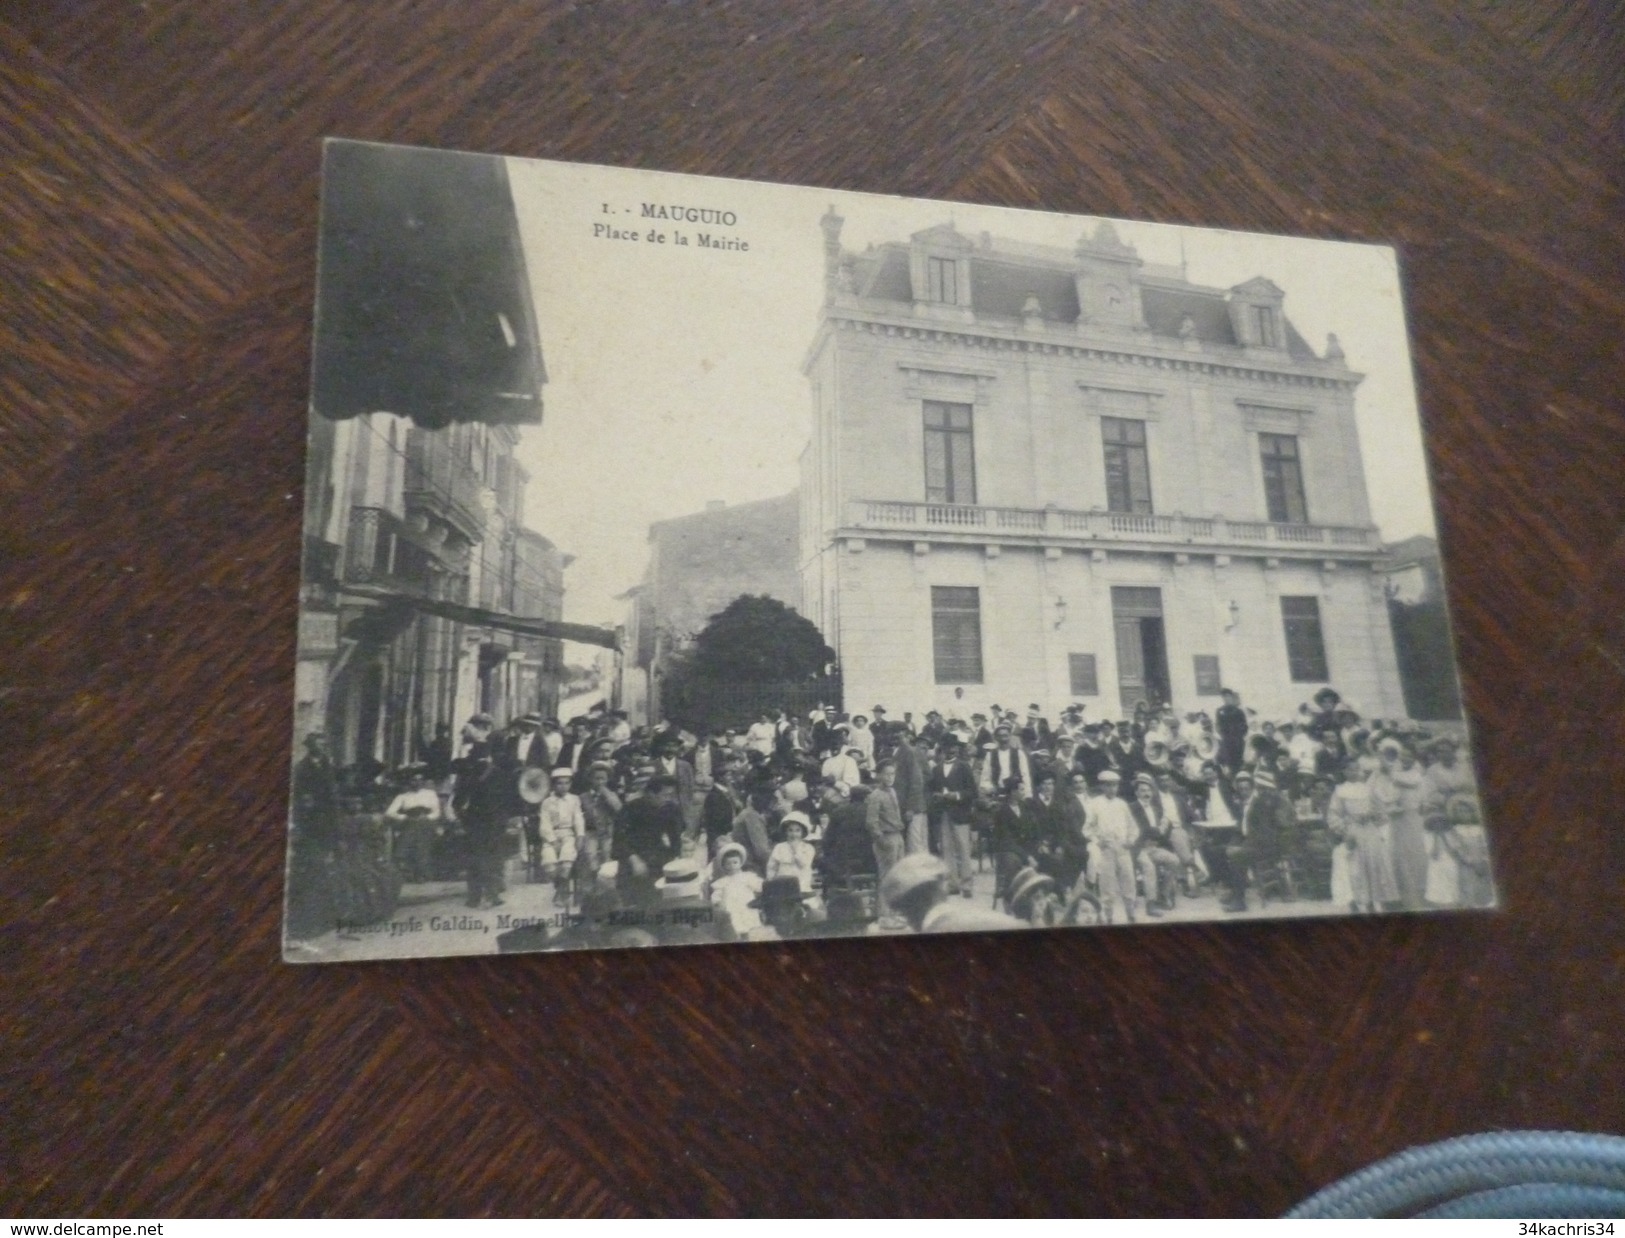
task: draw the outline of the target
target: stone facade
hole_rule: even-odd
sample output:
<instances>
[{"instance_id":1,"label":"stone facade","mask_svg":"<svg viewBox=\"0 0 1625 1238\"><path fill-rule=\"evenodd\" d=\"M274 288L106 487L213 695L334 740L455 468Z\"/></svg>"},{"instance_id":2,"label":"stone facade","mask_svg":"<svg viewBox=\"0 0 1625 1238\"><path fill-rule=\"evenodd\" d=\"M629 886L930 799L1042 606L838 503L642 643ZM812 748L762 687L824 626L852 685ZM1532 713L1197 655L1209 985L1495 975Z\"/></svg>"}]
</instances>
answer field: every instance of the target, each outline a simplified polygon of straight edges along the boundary
<instances>
[{"instance_id":1,"label":"stone facade","mask_svg":"<svg viewBox=\"0 0 1625 1238\"><path fill-rule=\"evenodd\" d=\"M1182 709L1216 707L1220 681L1262 712L1287 715L1328 681L1365 712L1387 716L1404 712L1386 610L1354 411L1358 382L1333 338L1319 355L1291 327L1280 290L1262 278L1229 290L1191 285L1178 270L1147 265L1105 225L1070 251L966 237L945 226L855 255L840 248L840 218L825 216L827 306L805 367L812 388L813 431L802 461L802 606L837 650L850 701L886 703L893 711L1084 703L1095 717L1118 717L1138 699L1167 698Z\"/></svg>"},{"instance_id":2,"label":"stone facade","mask_svg":"<svg viewBox=\"0 0 1625 1238\"><path fill-rule=\"evenodd\" d=\"M562 642L449 619L419 609L418 600L444 602L525 618L562 618L565 557L550 541L525 527L523 514L528 475L514 457L518 427L469 423L428 431L395 414L379 412L335 422L313 415L307 472L305 553L296 695L296 735L324 729L341 764L376 762L391 767L416 759L441 726L453 733L476 711L503 722L521 713L556 709L562 662Z\"/></svg>"},{"instance_id":3,"label":"stone facade","mask_svg":"<svg viewBox=\"0 0 1625 1238\"><path fill-rule=\"evenodd\" d=\"M516 616L557 622L563 620L564 598L564 571L575 558L561 552L551 540L530 529L520 528L514 543L513 587L513 612ZM560 706L560 691L564 676L563 640L555 637L518 636L515 641L521 653L520 699L533 703L534 710L545 716L557 716Z\"/></svg>"},{"instance_id":4,"label":"stone facade","mask_svg":"<svg viewBox=\"0 0 1625 1238\"><path fill-rule=\"evenodd\" d=\"M714 502L706 510L652 524L648 535L650 555L642 584L624 596L631 606L628 629L631 675L643 673L644 718L660 719L660 684L667 660L703 629L710 618L740 595L767 595L799 609L802 587L797 568L801 507L797 491L786 495L730 507ZM638 694L626 693L628 701Z\"/></svg>"}]
</instances>

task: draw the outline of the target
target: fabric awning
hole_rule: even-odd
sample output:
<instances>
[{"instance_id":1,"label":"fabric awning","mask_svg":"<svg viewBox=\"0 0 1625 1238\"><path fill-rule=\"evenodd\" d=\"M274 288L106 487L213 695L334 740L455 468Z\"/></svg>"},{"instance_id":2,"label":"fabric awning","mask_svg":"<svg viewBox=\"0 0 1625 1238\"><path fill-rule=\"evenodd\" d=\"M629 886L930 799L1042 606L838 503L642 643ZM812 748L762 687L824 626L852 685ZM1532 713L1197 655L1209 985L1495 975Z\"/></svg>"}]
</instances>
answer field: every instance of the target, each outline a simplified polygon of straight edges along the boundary
<instances>
[{"instance_id":1,"label":"fabric awning","mask_svg":"<svg viewBox=\"0 0 1625 1238\"><path fill-rule=\"evenodd\" d=\"M425 598L360 584L344 583L338 587L341 593L374 601L391 603L454 621L524 635L565 640L608 648L619 652L621 648L618 630L589 625L518 616L443 600Z\"/></svg>"}]
</instances>

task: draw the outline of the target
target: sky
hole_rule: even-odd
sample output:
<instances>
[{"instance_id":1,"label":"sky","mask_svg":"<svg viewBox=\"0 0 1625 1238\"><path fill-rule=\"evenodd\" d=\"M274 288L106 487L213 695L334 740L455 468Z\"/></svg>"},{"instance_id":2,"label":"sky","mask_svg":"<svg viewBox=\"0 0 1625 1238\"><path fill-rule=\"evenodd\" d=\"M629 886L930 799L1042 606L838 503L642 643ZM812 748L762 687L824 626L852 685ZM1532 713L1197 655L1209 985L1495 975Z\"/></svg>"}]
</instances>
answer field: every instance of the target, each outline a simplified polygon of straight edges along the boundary
<instances>
[{"instance_id":1,"label":"sky","mask_svg":"<svg viewBox=\"0 0 1625 1238\"><path fill-rule=\"evenodd\" d=\"M512 158L508 163L548 376L542 425L524 429L518 454L531 475L525 522L576 558L566 573L566 620L611 625L625 620L623 592L643 576L649 523L701 510L713 499L733 504L787 493L798 484L798 460L810 427L810 392L801 368L818 325L823 298L822 215L832 205L845 220L843 246L859 250L950 220L963 232L1069 247L1099 221L1089 217ZM1113 220L1120 238L1151 263L1185 264L1192 282L1226 288L1263 274L1286 292L1285 313L1318 353L1336 331L1351 368L1367 375L1356 394L1357 418L1374 517L1386 541L1435 533L1394 254L1389 248ZM642 219L643 203L731 212L732 226ZM696 244L700 233L744 242L749 249L705 249Z\"/></svg>"}]
</instances>

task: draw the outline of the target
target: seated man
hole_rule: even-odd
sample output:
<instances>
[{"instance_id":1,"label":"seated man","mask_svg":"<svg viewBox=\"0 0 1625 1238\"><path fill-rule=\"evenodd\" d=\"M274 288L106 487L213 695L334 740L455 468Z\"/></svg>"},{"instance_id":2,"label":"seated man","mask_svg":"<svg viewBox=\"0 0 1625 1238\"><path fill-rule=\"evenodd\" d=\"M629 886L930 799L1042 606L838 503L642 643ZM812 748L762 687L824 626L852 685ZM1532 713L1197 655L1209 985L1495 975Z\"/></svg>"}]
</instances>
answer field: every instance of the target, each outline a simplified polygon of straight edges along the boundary
<instances>
[{"instance_id":1,"label":"seated man","mask_svg":"<svg viewBox=\"0 0 1625 1238\"><path fill-rule=\"evenodd\" d=\"M1121 779L1115 770L1107 769L1099 777L1099 794L1088 802L1085 833L1090 843L1091 875L1097 880L1103 920L1108 923L1136 921L1137 892L1133 849L1139 830L1129 807L1118 795Z\"/></svg>"},{"instance_id":2,"label":"seated man","mask_svg":"<svg viewBox=\"0 0 1625 1238\"><path fill-rule=\"evenodd\" d=\"M823 792L823 806L827 821L816 864L829 889L851 888L854 880L878 880L879 873L867 825L865 805L862 801L853 802L852 789L843 782L837 782Z\"/></svg>"},{"instance_id":3,"label":"seated man","mask_svg":"<svg viewBox=\"0 0 1625 1238\"><path fill-rule=\"evenodd\" d=\"M1241 818L1243 838L1241 868L1250 867L1256 879L1266 883L1282 872L1282 862L1296 859L1298 852L1298 823L1292 803L1278 790L1273 772L1262 767L1250 776L1244 772L1236 777L1236 786L1243 799ZM1245 906L1245 886L1241 885L1238 898ZM1288 887L1288 898L1295 897L1296 891Z\"/></svg>"},{"instance_id":4,"label":"seated man","mask_svg":"<svg viewBox=\"0 0 1625 1238\"><path fill-rule=\"evenodd\" d=\"M1156 786L1167 830L1167 844L1181 862L1187 896L1193 893L1207 875L1193 836L1195 814L1188 796L1177 784L1175 774L1170 770L1156 774Z\"/></svg>"},{"instance_id":5,"label":"seated man","mask_svg":"<svg viewBox=\"0 0 1625 1238\"><path fill-rule=\"evenodd\" d=\"M1147 914L1154 917L1173 908L1177 880L1183 864L1171 845L1171 824L1163 814L1162 804L1153 777L1143 771L1135 780L1134 799L1128 804L1138 832L1134 845L1135 858L1144 892Z\"/></svg>"}]
</instances>

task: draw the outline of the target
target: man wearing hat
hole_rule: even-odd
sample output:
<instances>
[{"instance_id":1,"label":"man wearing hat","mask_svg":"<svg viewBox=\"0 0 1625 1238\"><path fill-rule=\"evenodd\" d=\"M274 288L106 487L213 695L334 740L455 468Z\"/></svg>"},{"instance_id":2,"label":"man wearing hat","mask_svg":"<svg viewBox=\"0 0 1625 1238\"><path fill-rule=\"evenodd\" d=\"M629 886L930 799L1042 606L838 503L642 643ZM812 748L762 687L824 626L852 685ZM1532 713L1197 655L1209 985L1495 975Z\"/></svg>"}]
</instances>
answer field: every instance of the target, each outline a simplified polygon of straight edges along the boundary
<instances>
[{"instance_id":1,"label":"man wearing hat","mask_svg":"<svg viewBox=\"0 0 1625 1238\"><path fill-rule=\"evenodd\" d=\"M538 807L538 832L540 843L540 875L550 876L556 888L556 900L568 903L570 874L579 852L581 840L585 833L585 820L581 801L570 789L574 774L567 765L552 770L549 793Z\"/></svg>"},{"instance_id":2,"label":"man wearing hat","mask_svg":"<svg viewBox=\"0 0 1625 1238\"><path fill-rule=\"evenodd\" d=\"M883 876L905 856L907 826L895 787L896 766L887 760L877 770L877 781L865 803L866 823L875 855L877 870ZM888 920L893 915L881 897L881 919Z\"/></svg>"},{"instance_id":3,"label":"man wearing hat","mask_svg":"<svg viewBox=\"0 0 1625 1238\"><path fill-rule=\"evenodd\" d=\"M995 747L989 752L984 764L979 782L981 787L990 792L1002 787L1010 777L1020 777L1023 785L1030 793L1034 786L1032 770L1027 753L1015 746L1013 741L1014 733L1009 723L1001 722L995 729Z\"/></svg>"},{"instance_id":4,"label":"man wearing hat","mask_svg":"<svg viewBox=\"0 0 1625 1238\"><path fill-rule=\"evenodd\" d=\"M1128 922L1135 922L1137 890L1133 847L1138 831L1129 807L1118 795L1122 779L1115 769L1107 769L1099 775L1099 794L1088 801L1085 833L1092 846L1104 920L1108 923L1118 922L1119 915Z\"/></svg>"},{"instance_id":5,"label":"man wearing hat","mask_svg":"<svg viewBox=\"0 0 1625 1238\"><path fill-rule=\"evenodd\" d=\"M939 744L948 731L947 726L940 711L934 709L928 711L926 715L926 722L919 732L919 740L926 745L933 747Z\"/></svg>"},{"instance_id":6,"label":"man wearing hat","mask_svg":"<svg viewBox=\"0 0 1625 1238\"><path fill-rule=\"evenodd\" d=\"M1215 721L1218 737L1218 749L1216 760L1221 767L1233 775L1242 765L1249 726L1249 721L1246 712L1242 707L1240 695L1232 689L1226 688L1221 690L1223 703L1216 712Z\"/></svg>"},{"instance_id":7,"label":"man wearing hat","mask_svg":"<svg viewBox=\"0 0 1625 1238\"><path fill-rule=\"evenodd\" d=\"M1100 773L1112 766L1112 760L1103 747L1101 736L1102 730L1110 731L1109 724L1086 723L1080 730L1072 759L1074 767L1083 773L1088 784L1092 787L1097 786Z\"/></svg>"},{"instance_id":8,"label":"man wearing hat","mask_svg":"<svg viewBox=\"0 0 1625 1238\"><path fill-rule=\"evenodd\" d=\"M794 876L770 878L763 883L760 894L747 905L759 912L764 924L746 933L746 941L772 941L814 935L807 930L817 928L808 913L807 901L815 895L802 889Z\"/></svg>"},{"instance_id":9,"label":"man wearing hat","mask_svg":"<svg viewBox=\"0 0 1625 1238\"><path fill-rule=\"evenodd\" d=\"M628 802L613 840L612 856L617 862L617 887L628 906L648 905L658 897L655 882L664 865L679 854L684 830L682 815L676 801L677 785L674 778L656 775L649 778L644 794Z\"/></svg>"},{"instance_id":10,"label":"man wearing hat","mask_svg":"<svg viewBox=\"0 0 1625 1238\"><path fill-rule=\"evenodd\" d=\"M656 743L654 748L656 775L673 779L677 785L677 803L680 808L686 830L692 833L697 822L699 805L695 797L696 776L693 766L679 755L683 743L676 731L663 735Z\"/></svg>"},{"instance_id":11,"label":"man wearing hat","mask_svg":"<svg viewBox=\"0 0 1625 1238\"><path fill-rule=\"evenodd\" d=\"M769 836L766 814L775 799L775 791L771 778L756 777L744 790L744 806L734 820L730 834L731 839L746 848L749 865L760 872L765 870L773 845Z\"/></svg>"},{"instance_id":12,"label":"man wearing hat","mask_svg":"<svg viewBox=\"0 0 1625 1238\"><path fill-rule=\"evenodd\" d=\"M586 775L592 759L591 754L594 748L602 744L604 760L609 758L610 748L606 741L595 740L585 719L575 716L561 731L550 731L546 730L548 720L544 722L544 741L553 753L552 768L567 766L576 772L578 789L586 785ZM555 735L559 741L556 751L552 748Z\"/></svg>"},{"instance_id":13,"label":"man wearing hat","mask_svg":"<svg viewBox=\"0 0 1625 1238\"><path fill-rule=\"evenodd\" d=\"M810 728L812 751L820 753L826 751L832 740L834 720L831 706L821 703L808 713L808 721Z\"/></svg>"},{"instance_id":14,"label":"man wearing hat","mask_svg":"<svg viewBox=\"0 0 1625 1238\"><path fill-rule=\"evenodd\" d=\"M1176 769L1155 774L1156 787L1164 818L1168 825L1170 846L1181 861L1185 882L1185 891L1189 896L1206 877L1205 862L1196 847L1195 812L1190 796L1192 788Z\"/></svg>"},{"instance_id":15,"label":"man wearing hat","mask_svg":"<svg viewBox=\"0 0 1625 1238\"><path fill-rule=\"evenodd\" d=\"M461 760L453 804L463 829L468 877L467 907L503 906L503 861L507 851L507 823L521 819L529 806L518 796L519 771L512 765L510 751L498 746L494 753L489 745L480 742Z\"/></svg>"},{"instance_id":16,"label":"man wearing hat","mask_svg":"<svg viewBox=\"0 0 1625 1238\"><path fill-rule=\"evenodd\" d=\"M609 856L615 823L623 807L622 799L611 786L614 769L613 763L606 759L592 762L586 772L587 786L580 796L584 825L578 867L593 874Z\"/></svg>"},{"instance_id":17,"label":"man wearing hat","mask_svg":"<svg viewBox=\"0 0 1625 1238\"><path fill-rule=\"evenodd\" d=\"M929 853L920 853L902 858L881 881L881 902L902 916L915 931L922 933L996 931L1023 927L1022 922L1014 917L969 901L949 898L947 870L941 860Z\"/></svg>"},{"instance_id":18,"label":"man wearing hat","mask_svg":"<svg viewBox=\"0 0 1625 1238\"><path fill-rule=\"evenodd\" d=\"M1040 748L1050 747L1051 730L1049 723L1043 716L1039 704L1029 704L1026 723L1021 731L1021 738L1024 749L1030 752Z\"/></svg>"},{"instance_id":19,"label":"man wearing hat","mask_svg":"<svg viewBox=\"0 0 1625 1238\"><path fill-rule=\"evenodd\" d=\"M1244 799L1241 817L1246 860L1258 874L1274 871L1297 854L1298 821L1291 801L1279 790L1274 772L1261 766L1250 777L1238 774L1237 785ZM1245 908L1245 872L1233 874L1232 901L1241 904L1237 911Z\"/></svg>"},{"instance_id":20,"label":"man wearing hat","mask_svg":"<svg viewBox=\"0 0 1625 1238\"><path fill-rule=\"evenodd\" d=\"M928 790L931 810L935 815L941 852L948 866L951 891L956 891L967 899L973 897L974 866L972 840L973 815L978 795L977 778L958 738L950 734L941 741L942 761L932 773Z\"/></svg>"},{"instance_id":21,"label":"man wearing hat","mask_svg":"<svg viewBox=\"0 0 1625 1238\"><path fill-rule=\"evenodd\" d=\"M1062 711L1059 724L1055 732L1057 736L1075 742L1082 727L1082 706L1074 704L1066 707Z\"/></svg>"},{"instance_id":22,"label":"man wearing hat","mask_svg":"<svg viewBox=\"0 0 1625 1238\"><path fill-rule=\"evenodd\" d=\"M305 753L295 765L292 776L291 825L292 848L297 858L317 860L332 854L339 842L341 809L336 770L328 753L325 733L313 732L304 737Z\"/></svg>"},{"instance_id":23,"label":"man wearing hat","mask_svg":"<svg viewBox=\"0 0 1625 1238\"><path fill-rule=\"evenodd\" d=\"M560 759L565 742L565 738L559 718L549 716L542 719L540 740L545 749L548 768L555 768L561 764L571 764Z\"/></svg>"},{"instance_id":24,"label":"man wearing hat","mask_svg":"<svg viewBox=\"0 0 1625 1238\"><path fill-rule=\"evenodd\" d=\"M545 744L539 734L541 719L537 714L527 713L513 720L507 740L513 764L518 768L551 768Z\"/></svg>"},{"instance_id":25,"label":"man wearing hat","mask_svg":"<svg viewBox=\"0 0 1625 1238\"><path fill-rule=\"evenodd\" d=\"M1132 796L1127 802L1137 828L1134 850L1148 915L1155 917L1174 907L1178 879L1182 869L1182 859L1172 846L1173 823L1165 816L1155 777L1143 770L1134 780Z\"/></svg>"},{"instance_id":26,"label":"man wearing hat","mask_svg":"<svg viewBox=\"0 0 1625 1238\"><path fill-rule=\"evenodd\" d=\"M1144 767L1144 758L1140 742L1135 733L1134 724L1125 718L1117 722L1112 733L1106 740L1105 749L1111 765L1125 782L1132 780Z\"/></svg>"},{"instance_id":27,"label":"man wearing hat","mask_svg":"<svg viewBox=\"0 0 1625 1238\"><path fill-rule=\"evenodd\" d=\"M1241 827L1242 805L1236 784L1226 778L1216 761L1203 761L1201 771L1204 788L1193 792L1192 807L1199 820L1200 848L1210 876L1225 893L1221 895L1221 904L1235 902L1234 890L1236 883L1232 853L1238 853L1242 842Z\"/></svg>"},{"instance_id":28,"label":"man wearing hat","mask_svg":"<svg viewBox=\"0 0 1625 1238\"><path fill-rule=\"evenodd\" d=\"M892 752L891 759L896 768L895 788L905 823L905 853L930 850L926 761L907 727L896 732L897 742Z\"/></svg>"},{"instance_id":29,"label":"man wearing hat","mask_svg":"<svg viewBox=\"0 0 1625 1238\"><path fill-rule=\"evenodd\" d=\"M734 819L744 806L739 790L741 771L739 764L731 757L722 757L716 766L712 785L705 795L700 814L700 834L706 858L714 858L718 849L731 835Z\"/></svg>"},{"instance_id":30,"label":"man wearing hat","mask_svg":"<svg viewBox=\"0 0 1625 1238\"><path fill-rule=\"evenodd\" d=\"M985 713L976 712L971 715L970 723L971 733L969 741L973 751L979 752L994 742L994 736Z\"/></svg>"},{"instance_id":31,"label":"man wearing hat","mask_svg":"<svg viewBox=\"0 0 1625 1238\"><path fill-rule=\"evenodd\" d=\"M850 785L837 781L824 792L823 805L828 822L816 862L828 889L850 888L857 880L878 878L876 855L867 827L865 805L852 802Z\"/></svg>"}]
</instances>

